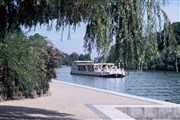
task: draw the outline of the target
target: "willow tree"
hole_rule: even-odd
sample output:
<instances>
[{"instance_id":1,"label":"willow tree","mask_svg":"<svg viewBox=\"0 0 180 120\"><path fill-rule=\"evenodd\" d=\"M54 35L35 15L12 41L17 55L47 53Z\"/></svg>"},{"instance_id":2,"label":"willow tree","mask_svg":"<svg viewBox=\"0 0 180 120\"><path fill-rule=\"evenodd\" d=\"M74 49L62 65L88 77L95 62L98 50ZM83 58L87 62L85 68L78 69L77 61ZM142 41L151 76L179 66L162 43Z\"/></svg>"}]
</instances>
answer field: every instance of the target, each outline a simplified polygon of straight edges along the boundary
<instances>
[{"instance_id":1,"label":"willow tree","mask_svg":"<svg viewBox=\"0 0 180 120\"><path fill-rule=\"evenodd\" d=\"M115 41L116 48L115 52L116 58L118 62L122 62L126 66L133 66L138 69L146 67L147 62L150 62L154 60L158 57L157 45L156 36L155 32L164 29L164 34L169 36L169 42L171 46L172 51L176 49L176 42L172 34L169 21L167 16L164 11L160 8L160 4L159 0L0 0L0 44L4 44L4 37L7 33L13 29L20 30L22 26L29 28L36 27L36 25L46 25L49 30L53 29L52 23L55 22L55 27L54 29L63 31L64 27L74 26L74 30L82 22L86 23L86 33L84 37L84 46L90 53L93 47L97 48L98 53L101 54L106 55L110 45L112 43ZM163 0L160 2L169 1L167 0ZM163 40L164 44L167 40Z\"/></svg>"},{"instance_id":2,"label":"willow tree","mask_svg":"<svg viewBox=\"0 0 180 120\"><path fill-rule=\"evenodd\" d=\"M176 47L176 41L174 38L171 27L168 17L164 11L160 7L160 2L156 0L113 0L108 2L104 2L104 4L99 4L101 3L95 5L96 11L92 12L90 17L91 21L88 21L85 38L85 47L91 50L94 45L97 47L97 50L104 54L109 48L111 42L115 41L115 59L126 67L131 67L137 69L141 69L146 68L148 63L155 61L159 57L157 35L156 36L157 31L165 30L163 36L167 36L169 37L168 41L171 45L173 52ZM166 41L164 38L163 42L165 43Z\"/></svg>"}]
</instances>

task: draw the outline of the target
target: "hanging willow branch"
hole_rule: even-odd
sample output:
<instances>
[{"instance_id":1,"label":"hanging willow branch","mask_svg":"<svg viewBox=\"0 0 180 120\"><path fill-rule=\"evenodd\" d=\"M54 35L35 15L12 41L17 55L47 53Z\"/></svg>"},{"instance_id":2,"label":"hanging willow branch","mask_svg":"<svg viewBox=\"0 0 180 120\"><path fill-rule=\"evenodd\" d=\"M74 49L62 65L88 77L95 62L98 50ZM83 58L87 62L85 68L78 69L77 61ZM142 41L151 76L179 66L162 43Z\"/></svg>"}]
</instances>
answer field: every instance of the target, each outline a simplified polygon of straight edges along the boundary
<instances>
[{"instance_id":1,"label":"hanging willow branch","mask_svg":"<svg viewBox=\"0 0 180 120\"><path fill-rule=\"evenodd\" d=\"M158 31L164 30L167 36L172 36L171 28L169 30L169 21L167 16L163 10L159 7L162 1L164 3L169 0L163 0L159 2L159 0L14 0L5 1L7 0L1 0L0 9L2 14L0 14L1 19L0 26L2 26L0 29L0 34L7 30L11 28L20 28L20 26L24 26L30 28L38 24L42 25L46 24L50 31L53 27L51 22L55 20L56 23L55 28L57 30L62 30L68 26L73 26L74 30L82 22L86 23L86 33L84 37L84 45L85 49L91 53L92 49L96 48L99 54L107 55L111 44L115 41L116 50L115 54L117 62L122 62L125 66L130 67L134 66L134 68L142 69L143 67L147 65L147 60L151 59L152 61L156 59L158 55L157 42L157 36L155 33ZM171 43L175 45L175 42L171 41Z\"/></svg>"},{"instance_id":2,"label":"hanging willow branch","mask_svg":"<svg viewBox=\"0 0 180 120\"><path fill-rule=\"evenodd\" d=\"M163 28L165 32L166 36L173 36L172 29L169 29L169 20L167 16L164 11L160 7L160 3L156 0L144 0L140 1L134 0L127 1L129 0L107 0L104 4L100 4L95 7L97 7L95 15L95 19L89 18L91 23L87 25L87 29L85 37L85 46L90 52L94 45L95 45L98 51L103 51L102 54L107 53L109 45L113 41L113 37L115 37L115 44L116 48L115 52L116 60L124 64L125 67L133 67L138 69L142 69L146 67L149 61L149 60L154 61L158 56L157 34L155 34ZM174 46L176 44L174 39L169 39ZM106 32L108 34L105 34L105 30Z\"/></svg>"}]
</instances>

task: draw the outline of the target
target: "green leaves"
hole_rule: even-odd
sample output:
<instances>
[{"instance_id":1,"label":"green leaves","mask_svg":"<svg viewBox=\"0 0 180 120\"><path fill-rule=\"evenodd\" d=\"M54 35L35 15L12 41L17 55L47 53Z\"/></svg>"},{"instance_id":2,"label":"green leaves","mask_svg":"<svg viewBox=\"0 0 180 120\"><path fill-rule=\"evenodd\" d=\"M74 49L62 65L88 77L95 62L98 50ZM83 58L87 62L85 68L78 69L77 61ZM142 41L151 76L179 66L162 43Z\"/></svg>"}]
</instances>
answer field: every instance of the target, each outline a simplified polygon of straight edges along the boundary
<instances>
[{"instance_id":1,"label":"green leaves","mask_svg":"<svg viewBox=\"0 0 180 120\"><path fill-rule=\"evenodd\" d=\"M18 87L18 89L22 89L24 91L20 91L22 92L22 94L28 93L31 94L31 93L35 87L35 83L37 82L39 78L39 74L41 74L42 73L38 73L37 64L38 60L39 61L41 60L37 56L29 54L29 51L30 43L26 37L21 33L18 33L14 32L16 33L11 33L6 36L5 41L5 42L2 47L3 47L3 53L2 55L3 63L2 63L4 68L8 69L6 76L4 76L7 80L8 81L13 82L11 81L15 81L16 86L12 86L13 87ZM8 85L7 88L7 90L12 85ZM7 75L9 74L12 74L12 76ZM7 81L4 81L4 85L5 83Z\"/></svg>"},{"instance_id":2,"label":"green leaves","mask_svg":"<svg viewBox=\"0 0 180 120\"><path fill-rule=\"evenodd\" d=\"M35 95L34 92L35 90L38 95L40 95L44 93L48 90L49 86L49 82L52 78L56 77L55 68L59 67L59 58L62 54L61 53L58 49L53 48L43 37L37 34L28 38L22 33L15 32L11 32L5 37L4 44L1 45L2 52L1 57L2 62L1 63L3 68L2 83L6 92L5 93L8 99L17 99L20 97L32 97ZM14 93L15 91L16 89L16 93ZM16 98L13 97L16 96Z\"/></svg>"},{"instance_id":3,"label":"green leaves","mask_svg":"<svg viewBox=\"0 0 180 120\"><path fill-rule=\"evenodd\" d=\"M124 0L50 0L18 0L14 1L5 1L5 7L0 8L2 10L2 14L0 14L1 18L6 18L9 20L3 19L0 23L1 28L3 28L0 32L7 31L11 28L19 29L21 24L22 25L30 28L39 24L46 24L48 29L50 30L53 28L52 21L56 21L55 29L64 31L64 27L71 26L75 29L82 22L87 23L86 32L84 39L84 45L85 49L91 53L93 48L96 48L98 53L103 56L107 56L111 45L115 43L116 49L114 54L116 55L116 60L123 63L126 66L137 66L133 68L142 68L146 67L147 61L148 59L152 60L156 59L158 53L157 44L157 37L156 32L164 30L164 35L170 37L169 42L172 46L176 46L176 42L172 33L169 20L167 14L159 7L162 1L154 0L130 0L132 1ZM166 45L166 37L164 37L164 40L160 40ZM164 2L167 0L163 0L163 4Z\"/></svg>"}]
</instances>

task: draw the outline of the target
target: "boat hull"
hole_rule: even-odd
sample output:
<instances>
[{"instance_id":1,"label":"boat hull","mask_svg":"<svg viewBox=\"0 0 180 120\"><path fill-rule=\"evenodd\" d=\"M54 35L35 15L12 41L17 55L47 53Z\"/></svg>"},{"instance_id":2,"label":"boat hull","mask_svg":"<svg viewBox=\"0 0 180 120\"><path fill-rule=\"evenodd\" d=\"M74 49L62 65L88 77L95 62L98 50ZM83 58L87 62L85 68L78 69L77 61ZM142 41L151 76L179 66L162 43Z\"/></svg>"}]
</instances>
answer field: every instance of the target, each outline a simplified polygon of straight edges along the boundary
<instances>
[{"instance_id":1,"label":"boat hull","mask_svg":"<svg viewBox=\"0 0 180 120\"><path fill-rule=\"evenodd\" d=\"M125 77L125 75L123 74L111 74L99 72L78 72L80 71L72 72L73 71L69 72L74 75L80 75L89 76L102 77L106 77L119 78Z\"/></svg>"}]
</instances>

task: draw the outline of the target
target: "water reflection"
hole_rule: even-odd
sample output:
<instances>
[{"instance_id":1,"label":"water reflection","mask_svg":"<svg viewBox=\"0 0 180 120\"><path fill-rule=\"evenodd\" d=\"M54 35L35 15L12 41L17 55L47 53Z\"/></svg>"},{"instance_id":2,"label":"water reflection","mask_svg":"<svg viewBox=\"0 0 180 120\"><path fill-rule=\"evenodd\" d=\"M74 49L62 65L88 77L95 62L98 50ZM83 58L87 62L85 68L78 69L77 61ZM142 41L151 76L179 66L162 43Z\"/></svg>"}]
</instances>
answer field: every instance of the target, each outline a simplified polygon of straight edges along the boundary
<instances>
[{"instance_id":1,"label":"water reflection","mask_svg":"<svg viewBox=\"0 0 180 120\"><path fill-rule=\"evenodd\" d=\"M65 67L63 68L57 69L58 76L57 79L63 81L79 84L98 88L103 89L119 92L148 97L162 100L167 101L175 102L176 103L180 103L180 75L179 73L171 72L161 72L155 71L143 72L131 71L127 73L126 77L122 78L106 78L87 76L75 75L71 75L70 73L70 69L69 67Z\"/></svg>"}]
</instances>

